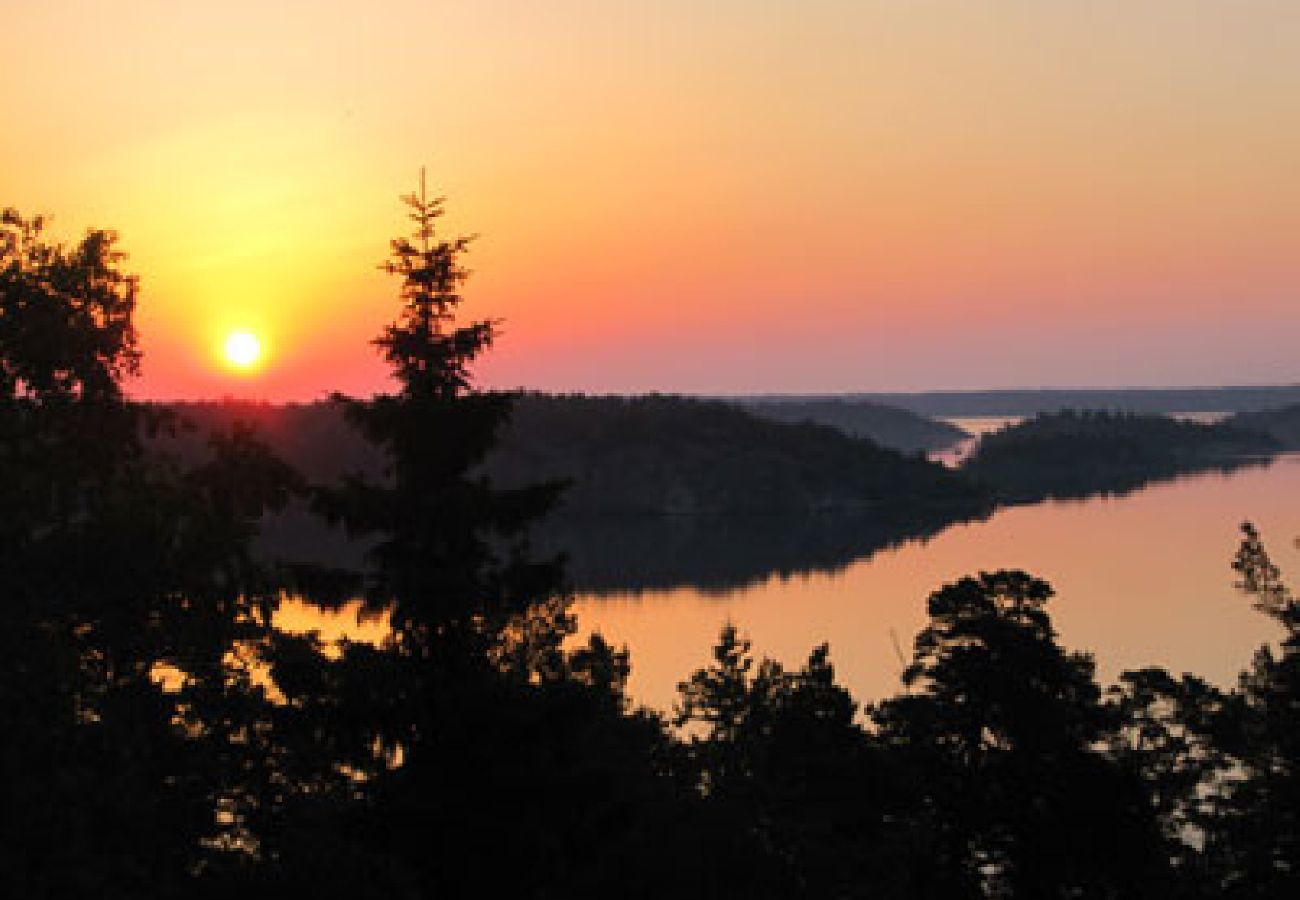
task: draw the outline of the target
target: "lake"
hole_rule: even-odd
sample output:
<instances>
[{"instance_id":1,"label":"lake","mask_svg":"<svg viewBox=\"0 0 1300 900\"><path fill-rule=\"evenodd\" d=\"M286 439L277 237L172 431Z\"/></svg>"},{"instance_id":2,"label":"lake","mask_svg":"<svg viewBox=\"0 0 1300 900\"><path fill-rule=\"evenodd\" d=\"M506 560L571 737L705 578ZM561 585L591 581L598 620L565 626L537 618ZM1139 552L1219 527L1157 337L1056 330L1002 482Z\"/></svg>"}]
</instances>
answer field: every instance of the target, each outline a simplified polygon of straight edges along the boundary
<instances>
[{"instance_id":1,"label":"lake","mask_svg":"<svg viewBox=\"0 0 1300 900\"><path fill-rule=\"evenodd\" d=\"M795 549L765 572L763 555L782 550L778 525L767 526L745 574L711 579L700 577L671 543L631 533L626 543L645 555L658 577L637 588L608 587L579 594L575 609L581 631L595 630L632 651L631 693L637 701L666 711L673 705L677 683L706 663L720 628L730 620L753 641L755 651L797 667L813 646L828 640L839 680L862 702L882 698L899 690L898 674L925 619L925 597L942 584L982 569L1021 568L1051 582L1059 594L1048 606L1065 646L1095 653L1103 683L1126 669L1150 665L1195 673L1229 687L1261 643L1276 639L1279 630L1234 589L1230 563L1238 545L1242 520L1255 521L1284 574L1300 574L1300 556L1293 541L1300 532L1300 455L1282 455L1270 464L1225 474L1209 473L1151 485L1133 494L1001 509L986 520L950 526L937 534L880 549L867 539L857 556L851 543L835 545L836 553L799 566ZM710 532L728 528L720 523L678 525ZM744 551L744 528L726 552ZM991 424L961 420L970 431ZM673 570L681 559L680 583L674 583Z\"/></svg>"}]
</instances>

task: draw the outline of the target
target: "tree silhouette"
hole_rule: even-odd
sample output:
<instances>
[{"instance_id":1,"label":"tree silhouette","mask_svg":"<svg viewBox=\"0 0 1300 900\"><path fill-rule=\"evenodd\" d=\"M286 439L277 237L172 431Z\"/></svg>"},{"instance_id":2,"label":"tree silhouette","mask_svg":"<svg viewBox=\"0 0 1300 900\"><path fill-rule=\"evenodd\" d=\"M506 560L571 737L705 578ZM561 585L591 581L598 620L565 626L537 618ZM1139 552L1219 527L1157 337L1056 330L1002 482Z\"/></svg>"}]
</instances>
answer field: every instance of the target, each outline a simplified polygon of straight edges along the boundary
<instances>
[{"instance_id":1,"label":"tree silhouette","mask_svg":"<svg viewBox=\"0 0 1300 900\"><path fill-rule=\"evenodd\" d=\"M1237 717L1238 699L1197 677L1186 674L1177 678L1161 668L1150 667L1121 674L1119 683L1108 690L1115 717L1107 742L1106 755L1140 779L1163 834L1164 855L1171 863L1171 881L1165 889L1169 896L1188 897L1221 896L1226 849L1223 838L1228 786L1240 776L1236 765L1226 752L1225 739Z\"/></svg>"},{"instance_id":2,"label":"tree silhouette","mask_svg":"<svg viewBox=\"0 0 1300 900\"><path fill-rule=\"evenodd\" d=\"M801 670L787 671L773 659L754 660L748 643L730 623L721 632L710 664L680 684L676 724L686 727L690 739L683 752L689 786L701 800L695 840L706 860L707 877L727 876L726 890L764 897L907 897L912 859L919 862L922 850L908 820L910 779L895 763L895 757L863 730L856 720L857 705L835 678L827 644L814 648Z\"/></svg>"},{"instance_id":3,"label":"tree silhouette","mask_svg":"<svg viewBox=\"0 0 1300 900\"><path fill-rule=\"evenodd\" d=\"M911 754L924 777L924 809L933 810L936 847L932 876L941 895L1043 897L1130 895L1159 874L1161 864L1154 820L1137 779L1095 749L1109 724L1090 656L1066 653L1058 646L1045 606L1053 591L1047 583L1019 571L1000 571L959 579L929 597L930 624L916 637L913 661L902 678L910 693L879 705L873 713L886 739L901 752Z\"/></svg>"},{"instance_id":4,"label":"tree silhouette","mask_svg":"<svg viewBox=\"0 0 1300 900\"><path fill-rule=\"evenodd\" d=\"M320 491L319 508L355 534L376 538L366 585L367 602L390 617L393 638L382 648L349 647L325 680L303 691L329 712L336 749L351 771L364 773L368 807L345 812L367 853L387 854L410 881L427 893L466 894L506 846L517 860L508 872L498 871L500 886L538 896L545 885L596 877L594 846L627 845L637 819L631 797L662 793L651 750L664 739L657 718L630 713L622 691L627 659L597 639L576 653L561 646L574 627L559 559L532 559L525 529L552 505L561 485L543 484L501 490L477 470L510 410L512 395L479 391L473 385L471 364L493 341L496 325L490 320L459 322L467 238L444 239L434 229L444 201L428 198L422 183L420 193L403 198L415 227L413 237L395 239L385 269L399 280L399 316L375 342L390 365L398 390L365 401L338 397L354 427L385 452L388 465L381 480L355 475Z\"/></svg>"},{"instance_id":5,"label":"tree silhouette","mask_svg":"<svg viewBox=\"0 0 1300 900\"><path fill-rule=\"evenodd\" d=\"M0 308L3 312L3 327L0 331L0 397L24 397L47 403L61 399L112 400L121 398L121 379L138 371L139 355L133 321L138 279L120 268L125 255L116 249L117 235L109 230L91 230L72 248L44 238L46 220L42 217L25 218L12 208L0 210Z\"/></svg>"},{"instance_id":6,"label":"tree silhouette","mask_svg":"<svg viewBox=\"0 0 1300 900\"><path fill-rule=\"evenodd\" d=\"M125 272L111 232L92 231L71 248L45 239L43 219L24 219L11 209L0 216L0 530L0 580L5 602L5 627L0 634L0 765L6 813L0 819L0 892L16 896L169 896L187 891L196 872L243 866L250 856L251 818L264 807L274 766L257 725L266 721L266 705L247 668L232 662L232 652L261 640L274 594L260 579L246 546L264 509L281 502L292 485L292 475L244 434L217 442L207 463L190 471L150 455L143 437L166 422L124 399L121 381L138 367L133 318L137 279Z\"/></svg>"},{"instance_id":7,"label":"tree silhouette","mask_svg":"<svg viewBox=\"0 0 1300 900\"><path fill-rule=\"evenodd\" d=\"M1300 891L1300 604L1283 580L1254 525L1245 522L1242 541L1232 567L1239 575L1238 587L1254 600L1255 607L1283 628L1277 652L1267 645L1258 649L1250 668L1242 674L1235 704L1229 708L1221 745L1236 768L1236 777L1224 783L1226 798L1217 833L1210 832L1218 856L1218 883L1226 896L1283 898Z\"/></svg>"},{"instance_id":8,"label":"tree silhouette","mask_svg":"<svg viewBox=\"0 0 1300 900\"><path fill-rule=\"evenodd\" d=\"M385 451L389 465L383 484L352 476L341 489L323 491L321 507L355 534L378 536L369 594L377 605L390 609L394 627L403 642L456 640L476 644L482 653L501 638L507 622L540 600L557 593L558 568L551 563L531 564L523 557L522 530L551 506L559 486L544 485L503 492L475 472L509 413L512 395L473 390L470 363L492 344L496 324L488 319L455 325L461 286L468 274L461 261L470 239L443 239L434 231L444 200L427 198L422 183L421 194L403 197L416 228L413 238L395 238L385 270L399 278L400 315L374 342L391 366L399 391L364 401L338 397L354 427Z\"/></svg>"}]
</instances>

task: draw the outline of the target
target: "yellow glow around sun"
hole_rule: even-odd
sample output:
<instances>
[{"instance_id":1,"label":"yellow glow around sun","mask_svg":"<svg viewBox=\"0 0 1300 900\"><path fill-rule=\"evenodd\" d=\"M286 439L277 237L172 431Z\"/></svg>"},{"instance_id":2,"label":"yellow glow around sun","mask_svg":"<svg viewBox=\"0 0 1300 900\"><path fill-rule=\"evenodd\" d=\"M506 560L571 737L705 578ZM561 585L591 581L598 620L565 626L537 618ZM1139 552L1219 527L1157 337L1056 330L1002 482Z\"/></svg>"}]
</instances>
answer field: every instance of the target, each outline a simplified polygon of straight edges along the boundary
<instances>
[{"instance_id":1,"label":"yellow glow around sun","mask_svg":"<svg viewBox=\"0 0 1300 900\"><path fill-rule=\"evenodd\" d=\"M223 353L227 362L236 369L245 370L251 370L258 362L262 355L262 347L260 339L253 332L245 330L238 330L228 333L223 345Z\"/></svg>"}]
</instances>

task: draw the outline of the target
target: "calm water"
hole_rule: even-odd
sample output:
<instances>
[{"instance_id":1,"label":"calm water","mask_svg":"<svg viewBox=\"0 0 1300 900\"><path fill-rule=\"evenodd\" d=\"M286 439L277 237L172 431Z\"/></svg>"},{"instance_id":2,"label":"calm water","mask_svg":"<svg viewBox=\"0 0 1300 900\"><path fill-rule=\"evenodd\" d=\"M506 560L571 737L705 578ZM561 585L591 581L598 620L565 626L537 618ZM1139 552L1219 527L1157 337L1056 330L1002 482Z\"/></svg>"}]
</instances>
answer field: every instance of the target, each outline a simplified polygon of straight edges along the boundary
<instances>
[{"instance_id":1,"label":"calm water","mask_svg":"<svg viewBox=\"0 0 1300 900\"><path fill-rule=\"evenodd\" d=\"M931 453L929 458L948 466L956 466L966 458L975 447L980 437L1005 427L1022 421L1024 417L955 417L942 419L967 432L971 437L963 440L949 448Z\"/></svg>"},{"instance_id":2,"label":"calm water","mask_svg":"<svg viewBox=\"0 0 1300 900\"><path fill-rule=\"evenodd\" d=\"M581 594L576 607L580 626L630 647L633 669L631 688L636 700L665 710L673 704L676 684L705 662L720 627L729 619L753 640L755 650L796 666L814 645L828 640L840 680L862 701L891 695L916 631L923 625L925 596L943 583L981 569L1022 568L1050 581L1059 592L1050 607L1062 641L1072 649L1094 652L1103 681L1123 670L1153 664L1200 675L1229 686L1260 644L1277 638L1274 628L1233 589L1230 562L1238 544L1240 523L1248 518L1258 525L1283 573L1300 576L1300 555L1293 542L1300 529L1300 456L1288 455L1267 466L1229 474L1205 474L1151 486L1125 497L1049 503L1001 510L985 521L952 526L926 541L912 541L809 574L768 574L736 588L683 586Z\"/></svg>"}]
</instances>

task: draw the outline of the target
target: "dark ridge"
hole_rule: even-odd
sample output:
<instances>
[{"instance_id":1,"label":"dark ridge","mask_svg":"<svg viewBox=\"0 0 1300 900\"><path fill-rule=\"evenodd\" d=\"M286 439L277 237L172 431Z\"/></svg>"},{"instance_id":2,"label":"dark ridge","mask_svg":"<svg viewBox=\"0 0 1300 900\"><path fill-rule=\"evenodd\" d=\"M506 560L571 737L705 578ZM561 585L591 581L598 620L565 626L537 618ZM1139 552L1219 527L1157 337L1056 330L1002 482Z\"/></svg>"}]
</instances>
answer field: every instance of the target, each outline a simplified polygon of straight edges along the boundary
<instances>
[{"instance_id":1,"label":"dark ridge","mask_svg":"<svg viewBox=\"0 0 1300 900\"><path fill-rule=\"evenodd\" d=\"M738 403L750 413L769 420L796 423L809 422L826 425L853 437L869 439L880 445L906 453L927 452L950 447L969 436L964 430L945 422L936 421L907 410L870 401L844 398L820 400L790 398L785 400L753 401L744 399Z\"/></svg>"},{"instance_id":2,"label":"dark ridge","mask_svg":"<svg viewBox=\"0 0 1300 900\"><path fill-rule=\"evenodd\" d=\"M780 423L761 419L731 404L669 396L605 397L528 395L522 398L484 470L507 485L559 478L573 479L560 510L564 515L744 515L860 513L880 522L906 521L938 511L966 514L980 508L986 501L957 474L917 456L910 457L821 425Z\"/></svg>"}]
</instances>

